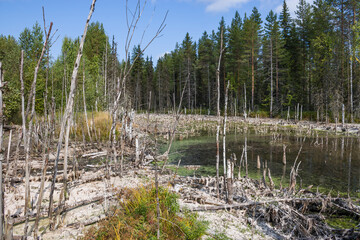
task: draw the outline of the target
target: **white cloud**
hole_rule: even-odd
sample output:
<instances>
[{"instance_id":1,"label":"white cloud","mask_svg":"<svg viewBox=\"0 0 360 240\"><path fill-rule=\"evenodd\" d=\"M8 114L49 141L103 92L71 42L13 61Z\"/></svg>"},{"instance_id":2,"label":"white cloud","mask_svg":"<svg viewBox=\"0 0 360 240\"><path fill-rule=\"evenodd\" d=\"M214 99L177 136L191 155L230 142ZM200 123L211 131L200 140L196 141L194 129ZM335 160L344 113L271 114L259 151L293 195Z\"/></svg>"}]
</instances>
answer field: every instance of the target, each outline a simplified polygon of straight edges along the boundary
<instances>
[{"instance_id":1,"label":"white cloud","mask_svg":"<svg viewBox=\"0 0 360 240\"><path fill-rule=\"evenodd\" d=\"M299 2L299 0L286 0L287 6L288 6L291 17L295 17L295 11L297 10L297 6ZM279 13L282 11L282 2L280 5L276 7L276 12ZM315 1L313 0L306 0L306 2L311 4Z\"/></svg>"},{"instance_id":2,"label":"white cloud","mask_svg":"<svg viewBox=\"0 0 360 240\"><path fill-rule=\"evenodd\" d=\"M203 2L207 4L206 9L207 12L225 12L229 10L231 8L238 7L242 4L247 2L250 0L199 0L197 1Z\"/></svg>"}]
</instances>

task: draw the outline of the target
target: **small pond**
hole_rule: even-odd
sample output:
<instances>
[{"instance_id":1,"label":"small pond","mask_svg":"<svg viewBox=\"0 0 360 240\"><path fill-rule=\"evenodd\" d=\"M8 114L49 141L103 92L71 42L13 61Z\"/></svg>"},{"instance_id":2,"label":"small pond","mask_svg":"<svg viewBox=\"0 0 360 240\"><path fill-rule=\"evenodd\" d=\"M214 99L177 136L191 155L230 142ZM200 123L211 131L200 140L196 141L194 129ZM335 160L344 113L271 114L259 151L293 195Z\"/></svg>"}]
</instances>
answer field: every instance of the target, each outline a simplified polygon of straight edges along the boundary
<instances>
[{"instance_id":1,"label":"small pond","mask_svg":"<svg viewBox=\"0 0 360 240\"><path fill-rule=\"evenodd\" d=\"M273 134L271 130L260 133L253 129L249 129L240 133L233 132L226 135L227 151L227 159L232 152L236 154L238 161L241 157L246 138L247 146L248 166L249 176L253 178L259 178L263 175L257 168L257 158L260 157L261 162L266 162L270 169L275 182L278 186L281 178L283 178L282 185L287 186L291 168L295 160L301 146L302 146L298 161L301 161L299 172L298 183L302 182L303 188L314 184L313 191L316 191L316 187L323 191L333 190L333 193L341 192L345 193L349 191L352 196L360 195L360 140L358 137L340 136L331 136L325 133L319 134L314 132L311 137L306 137L304 142L304 134L297 134L292 131L277 131ZM173 145L171 151L170 160L172 164L177 164L178 160L181 159L181 166L192 165L201 165L200 168L194 171L184 171L182 175L215 175L216 153L216 138L212 132L205 136L193 137L181 141L177 140ZM283 145L286 144L286 152L287 164L284 166L282 162L283 158ZM220 136L220 166L223 166L222 139ZM241 175L245 174L242 167ZM220 169L220 175L224 170Z\"/></svg>"}]
</instances>

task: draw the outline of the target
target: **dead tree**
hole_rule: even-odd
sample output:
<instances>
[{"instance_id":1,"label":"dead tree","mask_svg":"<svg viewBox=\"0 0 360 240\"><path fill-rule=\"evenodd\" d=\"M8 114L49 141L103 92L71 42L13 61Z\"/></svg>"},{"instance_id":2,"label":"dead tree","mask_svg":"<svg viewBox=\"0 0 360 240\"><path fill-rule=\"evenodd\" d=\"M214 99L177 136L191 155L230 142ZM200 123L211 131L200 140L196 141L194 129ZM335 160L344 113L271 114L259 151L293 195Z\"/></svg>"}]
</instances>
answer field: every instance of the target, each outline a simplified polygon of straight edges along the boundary
<instances>
[{"instance_id":1,"label":"dead tree","mask_svg":"<svg viewBox=\"0 0 360 240\"><path fill-rule=\"evenodd\" d=\"M85 90L85 79L86 81L85 74L85 59L84 57L83 64L83 81L82 85L83 93L83 101L84 111L85 119L87 127L88 137L89 135L90 142L92 142L92 138L90 132L89 122L88 119L86 103Z\"/></svg>"},{"instance_id":2,"label":"dead tree","mask_svg":"<svg viewBox=\"0 0 360 240\"><path fill-rule=\"evenodd\" d=\"M225 101L224 114L223 131L223 155L224 179L224 186L227 190L227 186L226 183L228 177L229 179L229 175L231 171L231 169L228 169L228 171L226 171L227 166L226 155L226 132L227 114L228 94L228 91L230 82L228 80L227 86L225 92Z\"/></svg>"},{"instance_id":3,"label":"dead tree","mask_svg":"<svg viewBox=\"0 0 360 240\"><path fill-rule=\"evenodd\" d=\"M222 56L224 50L223 45L223 29L221 29L220 46L220 50L218 62L216 72L217 92L217 117L218 121L216 139L217 152L216 157L216 189L217 197L219 197L219 166L220 158L219 147L220 149L219 142L220 126L221 122L220 115L220 67Z\"/></svg>"},{"instance_id":4,"label":"dead tree","mask_svg":"<svg viewBox=\"0 0 360 240\"><path fill-rule=\"evenodd\" d=\"M88 25L95 7L96 0L93 0L91 6L90 10L85 26L84 32L81 39L79 48L72 75L69 96L65 111L61 122L61 126L60 131L57 147L57 153L55 161L53 176L50 193L49 205L49 209L48 214L51 222L52 221L53 209L53 196L55 188L55 185L58 167L59 157L63 139L65 131L65 127L70 128L70 116L72 115L74 103L74 99L77 81L77 76L80 63L83 52L83 48L87 32ZM69 131L66 131L66 136L67 140L70 136L68 135ZM53 223L50 223L51 227L54 228ZM65 185L67 180L68 179L64 179ZM64 168L64 173L66 170ZM64 153L67 155L67 152Z\"/></svg>"},{"instance_id":5,"label":"dead tree","mask_svg":"<svg viewBox=\"0 0 360 240\"><path fill-rule=\"evenodd\" d=\"M3 109L2 94L2 90L4 82L3 81L2 62L0 62L0 239L2 240L4 236L4 205L3 176L3 169L2 165L4 158L2 147L3 139Z\"/></svg>"},{"instance_id":6,"label":"dead tree","mask_svg":"<svg viewBox=\"0 0 360 240\"><path fill-rule=\"evenodd\" d=\"M41 180L39 190L39 194L36 206L36 216L34 225L33 229L34 233L34 239L38 239L38 229L41 211L41 205L44 193L44 187L45 183L46 171L48 166L49 156L49 149L51 138L48 137L51 123L52 122L48 120L48 108L47 104L48 104L47 98L48 94L48 74L46 77L45 87L44 106L44 124L45 130L44 135L44 139L42 147L42 159L41 176ZM47 65L47 72L49 68L49 50L48 48ZM45 27L45 23L44 21L44 25Z\"/></svg>"},{"instance_id":7,"label":"dead tree","mask_svg":"<svg viewBox=\"0 0 360 240\"><path fill-rule=\"evenodd\" d=\"M119 112L118 114L120 102L122 96L126 97L126 81L136 61L140 57L156 38L160 36L161 32L163 31L166 26L165 21L167 17L167 12L162 22L151 40L147 42L147 43L135 57L132 64L125 60L124 68L122 70L120 77L118 77L116 91L113 104L110 113L112 121L111 128L109 134L109 138L111 141L111 148L113 152L114 158L115 162L117 157L116 147L116 136L115 134L116 124L118 120ZM127 30L127 34L125 42L125 59L127 60L129 56L130 52L130 47L133 45L132 42L135 32L145 9L146 4L146 0L141 7L141 0L138 0L134 12L131 12L128 7L128 1L126 1L126 10ZM129 19L129 13L133 17ZM122 86L120 88L120 82ZM144 31L143 37L145 33Z\"/></svg>"},{"instance_id":8,"label":"dead tree","mask_svg":"<svg viewBox=\"0 0 360 240\"><path fill-rule=\"evenodd\" d=\"M180 119L180 112L182 104L185 91L187 84L189 84L190 73L188 73L187 79L183 87L183 88L179 104L177 111L175 114L175 122L171 131L171 135L169 144L168 148L165 153L160 156L160 159L165 159L162 169L163 172L164 170L168 159L168 155L170 151L175 135L178 123Z\"/></svg>"},{"instance_id":9,"label":"dead tree","mask_svg":"<svg viewBox=\"0 0 360 240\"><path fill-rule=\"evenodd\" d=\"M272 40L270 37L270 64L271 62L270 70L271 74L270 79L271 79L270 84L270 90L271 88L270 95L270 116L272 119L273 115L273 47Z\"/></svg>"},{"instance_id":10,"label":"dead tree","mask_svg":"<svg viewBox=\"0 0 360 240\"><path fill-rule=\"evenodd\" d=\"M26 174L25 185L25 211L24 211L26 219L25 222L24 231L25 239L27 239L28 231L27 233L28 227L29 214L30 202L30 185L29 181L30 173L30 167L29 163L30 157L30 150L31 136L33 125L33 121L32 120L35 114L35 99L37 76L40 66L42 59L47 48L52 28L53 23L51 21L50 25L49 30L46 35L46 39L43 46L42 51L35 68L33 81L30 94L31 98L31 102L28 102L27 109L29 109L31 104L31 112L29 118L29 125L25 143L24 145L25 149L25 170ZM46 34L46 29L45 32ZM23 120L24 121L24 117Z\"/></svg>"}]
</instances>

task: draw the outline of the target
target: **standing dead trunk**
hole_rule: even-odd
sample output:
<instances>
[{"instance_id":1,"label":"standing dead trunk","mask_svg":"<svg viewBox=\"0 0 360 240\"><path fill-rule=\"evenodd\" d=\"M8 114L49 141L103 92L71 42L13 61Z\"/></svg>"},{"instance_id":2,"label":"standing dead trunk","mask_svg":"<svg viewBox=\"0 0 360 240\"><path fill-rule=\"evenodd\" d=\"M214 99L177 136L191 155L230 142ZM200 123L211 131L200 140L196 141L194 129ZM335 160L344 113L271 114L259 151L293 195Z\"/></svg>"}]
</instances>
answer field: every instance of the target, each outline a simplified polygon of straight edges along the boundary
<instances>
[{"instance_id":1,"label":"standing dead trunk","mask_svg":"<svg viewBox=\"0 0 360 240\"><path fill-rule=\"evenodd\" d=\"M344 127L345 123L345 107L343 103L342 105L342 127Z\"/></svg>"},{"instance_id":2,"label":"standing dead trunk","mask_svg":"<svg viewBox=\"0 0 360 240\"><path fill-rule=\"evenodd\" d=\"M351 120L352 124L354 122L354 118L353 113L354 115L353 98L353 54L351 41L349 41L349 45L350 59L350 72L349 76L350 80L350 110Z\"/></svg>"},{"instance_id":3,"label":"standing dead trunk","mask_svg":"<svg viewBox=\"0 0 360 240\"><path fill-rule=\"evenodd\" d=\"M233 187L234 169L234 163L237 161L235 153L233 153L228 161L227 166L228 166L227 169L227 202L228 204L232 204L233 202Z\"/></svg>"},{"instance_id":4,"label":"standing dead trunk","mask_svg":"<svg viewBox=\"0 0 360 240\"><path fill-rule=\"evenodd\" d=\"M32 96L32 100L28 102L27 110L31 104L31 111L29 121L29 125L27 135L24 139L25 145L24 143L25 151L25 172L26 176L25 183L25 208L24 212L25 214L25 218L24 233L25 239L27 239L28 231L27 233L28 227L29 216L30 200L30 185L29 181L30 175L30 167L29 163L30 157L30 146L31 136L33 125L33 119L35 112L35 102L36 88L37 76L40 66L42 59L47 48L48 43L53 23L51 21L47 36L43 46L42 51L35 68L33 81L30 95ZM24 122L25 118L24 116L23 120ZM23 126L25 123L23 122Z\"/></svg>"},{"instance_id":5,"label":"standing dead trunk","mask_svg":"<svg viewBox=\"0 0 360 240\"><path fill-rule=\"evenodd\" d=\"M34 239L37 239L38 235L39 217L40 217L41 205L44 193L44 189L46 173L47 168L49 159L49 144L50 138L49 140L48 134L50 126L49 127L50 123L47 123L47 116L46 109L44 112L45 134L43 146L42 167L41 173L41 177L40 190L36 207L36 217L34 225ZM45 105L46 107L46 102Z\"/></svg>"},{"instance_id":6,"label":"standing dead trunk","mask_svg":"<svg viewBox=\"0 0 360 240\"><path fill-rule=\"evenodd\" d=\"M246 122L247 116L247 112L246 101L247 103L246 94L246 85L244 82L244 117Z\"/></svg>"},{"instance_id":7,"label":"standing dead trunk","mask_svg":"<svg viewBox=\"0 0 360 240\"><path fill-rule=\"evenodd\" d=\"M41 176L40 188L39 193L38 199L36 207L36 212L37 212L35 221L33 229L34 229L34 239L37 239L38 235L38 229L40 217L41 204L43 199L44 192L44 188L47 166L48 166L49 154L49 147L51 139L48 136L51 124L51 120L48 120L48 72L50 67L49 58L49 51L46 53L48 54L47 59L47 72L45 85L44 108L44 125L45 129L44 136L43 149Z\"/></svg>"},{"instance_id":8,"label":"standing dead trunk","mask_svg":"<svg viewBox=\"0 0 360 240\"><path fill-rule=\"evenodd\" d=\"M247 179L248 177L248 166L247 151L247 137L245 136L244 152L245 166L245 171L246 171L245 173Z\"/></svg>"},{"instance_id":9,"label":"standing dead trunk","mask_svg":"<svg viewBox=\"0 0 360 240\"><path fill-rule=\"evenodd\" d=\"M273 49L272 40L270 37L270 66L271 64L270 69L270 75L271 73L270 80L270 90L271 88L270 93L270 118L274 117L273 116Z\"/></svg>"},{"instance_id":10,"label":"standing dead trunk","mask_svg":"<svg viewBox=\"0 0 360 240\"><path fill-rule=\"evenodd\" d=\"M167 150L163 155L165 159L164 164L162 168L162 171L164 171L168 159L168 155L170 151L173 141L175 137L176 130L180 117L180 112L183 99L184 94L186 89L187 84L189 84L190 73L189 75L188 73L187 79L183 87L183 88L179 104L177 111L175 115L175 119L176 119L174 124L171 133L169 145Z\"/></svg>"},{"instance_id":11,"label":"standing dead trunk","mask_svg":"<svg viewBox=\"0 0 360 240\"><path fill-rule=\"evenodd\" d=\"M65 127L70 124L70 116L72 115L73 109L75 92L77 80L77 76L81 59L83 52L83 48L86 36L88 25L90 21L92 14L94 10L96 0L93 0L91 6L90 10L85 26L84 32L81 39L79 48L71 79L71 83L68 102L61 122L61 126L60 131L57 147L57 154L55 162L54 170L50 193L48 214L51 222L52 221L53 207L53 196L55 188L55 184L57 173L58 168L59 156L65 131ZM53 223L51 223L51 227L53 230ZM63 180L66 181L66 179Z\"/></svg>"},{"instance_id":12,"label":"standing dead trunk","mask_svg":"<svg viewBox=\"0 0 360 240\"><path fill-rule=\"evenodd\" d=\"M225 103L224 114L223 131L223 155L224 179L224 185L225 189L227 186L226 181L228 177L229 179L229 175L231 171L231 169L226 170L227 166L226 151L226 132L227 114L228 94L228 91L230 82L228 80L227 86L225 92Z\"/></svg>"},{"instance_id":13,"label":"standing dead trunk","mask_svg":"<svg viewBox=\"0 0 360 240\"><path fill-rule=\"evenodd\" d=\"M286 147L287 147L284 143L283 145L283 160L282 161L283 165L286 165Z\"/></svg>"},{"instance_id":14,"label":"standing dead trunk","mask_svg":"<svg viewBox=\"0 0 360 240\"><path fill-rule=\"evenodd\" d=\"M85 90L85 82L86 78L85 77L85 59L84 57L83 64L83 82L82 86L83 92L83 100L84 112L85 118L87 129L88 134L90 141L91 142L92 142L92 138L90 132L89 122L88 119L86 103Z\"/></svg>"},{"instance_id":15,"label":"standing dead trunk","mask_svg":"<svg viewBox=\"0 0 360 240\"><path fill-rule=\"evenodd\" d=\"M4 236L4 205L3 176L3 169L2 165L3 161L4 158L2 149L3 137L3 110L2 93L3 81L2 62L0 62L0 239L2 240Z\"/></svg>"},{"instance_id":16,"label":"standing dead trunk","mask_svg":"<svg viewBox=\"0 0 360 240\"><path fill-rule=\"evenodd\" d=\"M252 47L251 52L251 71L252 87L252 93L251 106L251 110L254 111L254 97L255 81L255 58L254 53L255 55L254 47ZM253 46L254 46L253 42L252 45Z\"/></svg>"},{"instance_id":17,"label":"standing dead trunk","mask_svg":"<svg viewBox=\"0 0 360 240\"><path fill-rule=\"evenodd\" d=\"M159 189L158 184L159 186L158 179L158 166L157 161L156 159L155 166L155 179L156 197L156 208L157 226L157 239L159 240L160 238L160 215L159 198Z\"/></svg>"},{"instance_id":18,"label":"standing dead trunk","mask_svg":"<svg viewBox=\"0 0 360 240\"><path fill-rule=\"evenodd\" d=\"M216 72L217 92L217 114L218 124L217 129L216 144L217 148L216 163L216 189L217 197L219 197L219 163L220 159L219 148L219 142L220 124L221 119L220 118L220 67L223 51L223 29L221 29L220 49L219 57Z\"/></svg>"},{"instance_id":19,"label":"standing dead trunk","mask_svg":"<svg viewBox=\"0 0 360 240\"><path fill-rule=\"evenodd\" d=\"M12 128L10 131L8 143L7 155L6 162L7 166L6 177L6 179L9 173L10 167L9 163L11 148L12 132Z\"/></svg>"}]
</instances>

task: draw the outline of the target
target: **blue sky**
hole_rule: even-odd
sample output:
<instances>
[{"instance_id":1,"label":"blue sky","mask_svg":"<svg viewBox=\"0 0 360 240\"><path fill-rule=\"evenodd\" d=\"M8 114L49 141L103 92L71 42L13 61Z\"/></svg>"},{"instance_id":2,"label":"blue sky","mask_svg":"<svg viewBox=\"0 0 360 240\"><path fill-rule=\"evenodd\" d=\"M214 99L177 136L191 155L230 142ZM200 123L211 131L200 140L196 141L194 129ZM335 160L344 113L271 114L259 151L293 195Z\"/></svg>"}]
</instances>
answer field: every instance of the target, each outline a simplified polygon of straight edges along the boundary
<instances>
[{"instance_id":1,"label":"blue sky","mask_svg":"<svg viewBox=\"0 0 360 240\"><path fill-rule=\"evenodd\" d=\"M227 25L230 24L236 10L240 12L241 18L246 13L250 14L253 7L257 7L264 19L271 9L278 13L281 9L283 0L166 0L148 0L146 6L144 14L138 27L138 31L134 38L133 45L138 44L145 29L146 29L143 45L153 36L167 11L169 11L166 21L166 27L162 34L147 50L144 54L151 56L156 60L165 53L174 49L176 42L181 42L184 38L187 31L196 42L199 39L204 31L210 32L218 27L219 21L223 15ZM74 38L82 34L86 18L89 12L91 0L15 0L0 0L0 34L5 35L13 35L16 39L25 27L31 28L37 20L43 26L42 13L42 6L45 6L45 11L47 23L54 22L54 29L58 29L59 40L52 47L52 56L57 57L60 53L62 40L64 36ZM124 40L126 36L126 21L125 12L126 0L97 0L95 11L91 21L98 21L103 23L106 32L110 37L114 34L115 40L118 44L118 51L120 57L124 56ZM287 0L288 5L292 14L296 8L298 0ZM129 8L133 10L136 0L129 0Z\"/></svg>"}]
</instances>

